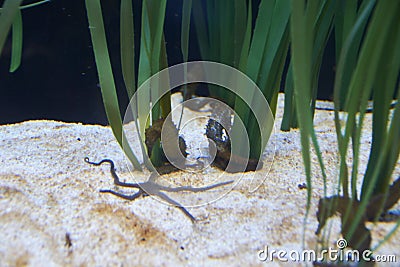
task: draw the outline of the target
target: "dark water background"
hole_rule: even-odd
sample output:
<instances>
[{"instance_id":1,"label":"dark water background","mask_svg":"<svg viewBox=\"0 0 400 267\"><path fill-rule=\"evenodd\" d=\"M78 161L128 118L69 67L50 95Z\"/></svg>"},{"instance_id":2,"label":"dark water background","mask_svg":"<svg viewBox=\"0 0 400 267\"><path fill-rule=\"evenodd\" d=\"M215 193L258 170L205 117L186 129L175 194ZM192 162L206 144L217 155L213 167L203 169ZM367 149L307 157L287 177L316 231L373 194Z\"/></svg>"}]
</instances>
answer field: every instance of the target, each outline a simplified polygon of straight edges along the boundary
<instances>
[{"instance_id":1,"label":"dark water background","mask_svg":"<svg viewBox=\"0 0 400 267\"><path fill-rule=\"evenodd\" d=\"M11 48L10 39L6 44L0 57L0 124L12 123L35 119L51 119L72 122L94 123L106 125L107 121L102 101L91 44L84 1L55 0L49 3L23 11L23 53L21 67L14 73L8 73ZM121 75L119 56L119 1L102 1L103 12L105 19L109 48L122 111L126 106L128 102ZM181 0L168 0L165 28L169 65L181 63L182 59L180 48ZM332 37L325 53L320 76L318 98L323 99L329 99L332 93L334 74L334 41ZM197 42L194 38L195 31L192 26L189 59L194 60L200 59ZM140 32L140 21L135 21L136 34ZM135 18L140 18L140 8L135 8ZM198 94L208 94L205 90ZM24 0L24 5L30 2Z\"/></svg>"}]
</instances>

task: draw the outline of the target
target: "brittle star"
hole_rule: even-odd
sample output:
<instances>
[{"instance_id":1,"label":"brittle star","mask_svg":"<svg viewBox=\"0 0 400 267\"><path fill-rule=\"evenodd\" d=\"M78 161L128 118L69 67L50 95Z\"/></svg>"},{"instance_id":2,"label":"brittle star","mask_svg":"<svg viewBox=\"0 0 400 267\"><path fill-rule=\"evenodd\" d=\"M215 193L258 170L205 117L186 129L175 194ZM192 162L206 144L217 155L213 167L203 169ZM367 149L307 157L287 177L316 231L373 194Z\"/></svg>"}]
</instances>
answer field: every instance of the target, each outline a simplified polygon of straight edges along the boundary
<instances>
[{"instance_id":1,"label":"brittle star","mask_svg":"<svg viewBox=\"0 0 400 267\"><path fill-rule=\"evenodd\" d=\"M178 192L182 191L197 192L201 192L209 190L217 187L226 185L231 184L233 180L225 182L214 184L209 186L196 188L191 186L169 187L160 185L155 182L156 178L160 175L156 172L152 173L149 178L146 182L136 183L131 183L121 182L115 170L114 162L109 159L104 159L97 163L95 162L91 162L88 157L84 157L84 161L92 165L98 166L104 163L110 163L110 172L114 180L114 184L120 186L124 187L135 188L139 190L139 191L132 195L125 195L115 191L106 189L107 190L100 190L101 193L109 193L127 200L134 200L141 196L145 197L150 195L154 195L159 197L170 204L178 208L193 222L197 221L183 206L160 191L171 192Z\"/></svg>"}]
</instances>

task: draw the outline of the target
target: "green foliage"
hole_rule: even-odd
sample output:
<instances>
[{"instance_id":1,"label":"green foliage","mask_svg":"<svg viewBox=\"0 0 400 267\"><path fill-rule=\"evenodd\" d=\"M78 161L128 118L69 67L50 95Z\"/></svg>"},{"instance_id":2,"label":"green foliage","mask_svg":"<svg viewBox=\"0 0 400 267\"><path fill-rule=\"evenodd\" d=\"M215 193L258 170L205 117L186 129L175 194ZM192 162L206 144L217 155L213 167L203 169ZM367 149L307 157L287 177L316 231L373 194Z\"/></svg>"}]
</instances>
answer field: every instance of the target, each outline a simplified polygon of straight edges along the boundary
<instances>
[{"instance_id":1,"label":"green foliage","mask_svg":"<svg viewBox=\"0 0 400 267\"><path fill-rule=\"evenodd\" d=\"M15 29L15 37L13 33L13 37L13 50L12 62L9 70L14 70L14 68L17 64L18 60L18 53L14 47L18 47L18 46L22 47L22 38L19 38L19 34L18 31L22 32L22 24L19 30L18 25L20 21L20 12L19 7L22 1L22 0L17 1L11 0L6 0L3 5L1 10L0 17L0 53L3 49L3 47L9 32L11 25L17 25L12 27Z\"/></svg>"},{"instance_id":2,"label":"green foliage","mask_svg":"<svg viewBox=\"0 0 400 267\"><path fill-rule=\"evenodd\" d=\"M291 43L292 63L289 73L293 71L293 88L295 104L297 117L300 129L304 163L307 177L307 183L311 185L310 137L316 150L321 170L326 183L325 169L318 146L313 125L313 102L315 98L314 91L318 75L319 62L328 37L329 27L335 27L336 48L339 55L334 88L335 124L338 141L338 150L340 159L339 190L336 196L328 198L324 192L325 198L321 200L319 212L320 228L325 224L325 220L336 212L341 213L342 223L342 233L352 247L361 249L370 246L370 239L364 239L370 236L360 232L360 227L366 220L375 221L400 199L397 182L390 187L392 173L398 159L400 148L400 111L397 104L391 112L393 98L400 72L400 32L398 28L400 5L397 1L380 1L376 3L372 0L358 1L336 1L336 8L328 7L333 1L320 2L316 1L293 1L292 3L291 32ZM356 190L358 171L360 140L368 101L371 96L374 104L373 111L373 125L371 153L362 184L361 197ZM338 112L342 109L347 112L344 129L342 128ZM351 145L352 163L350 181L348 171L348 152ZM308 186L308 205L311 199L311 186ZM317 25L323 25L324 32L321 36L321 30ZM343 13L342 6L346 4L346 9Z\"/></svg>"},{"instance_id":3,"label":"green foliage","mask_svg":"<svg viewBox=\"0 0 400 267\"><path fill-rule=\"evenodd\" d=\"M156 73L162 68L167 67L166 64L166 54L161 51L165 51L163 47L165 46L163 34L164 21L166 4L166 0L161 1L157 0L145 0L142 4L142 16L140 46L138 78L138 87L151 76ZM140 114L147 116L146 112L140 112L145 109L151 102L151 97L150 92L146 93L141 95L138 101L139 127L143 128L149 125L148 117L140 117ZM161 145L159 144L153 147L151 161L156 167L161 165ZM152 121L158 120L161 116L161 111L160 102L156 103L153 103L152 114ZM164 103L164 114L168 114L170 111L170 101L169 94L160 101ZM146 165L149 169L149 164ZM146 152L142 149L144 154ZM165 65L161 65L163 62ZM144 142L144 136L142 136Z\"/></svg>"},{"instance_id":4,"label":"green foliage","mask_svg":"<svg viewBox=\"0 0 400 267\"><path fill-rule=\"evenodd\" d=\"M21 63L23 36L22 17L21 10L33 7L49 2L49 0L45 0L22 6L20 6L23 0L6 0L3 4L2 8L0 8L0 56L10 29L12 25L12 50L11 61L9 71L13 72L17 70Z\"/></svg>"},{"instance_id":5,"label":"green foliage","mask_svg":"<svg viewBox=\"0 0 400 267\"><path fill-rule=\"evenodd\" d=\"M314 113L315 101L317 96L319 72L321 67L323 54L328 40L329 35L332 29L333 20L335 13L335 1L323 1L317 2L311 1L309 6L314 5L315 10L306 12L305 16L308 18L306 22L307 26L312 28L305 30L310 32L307 38L313 38L308 40L307 49L311 49L309 56L310 61L309 63L311 73L309 89L310 98L309 100L312 115ZM288 130L292 127L296 129L297 125L295 95L293 85L293 56L290 64L288 74L286 78L285 93L285 106L284 115L281 127L282 130ZM298 34L296 38L306 38ZM291 41L292 44L298 40L293 40L293 35ZM293 26L297 28L297 24ZM292 21L294 20L292 14Z\"/></svg>"},{"instance_id":6,"label":"green foliage","mask_svg":"<svg viewBox=\"0 0 400 267\"><path fill-rule=\"evenodd\" d=\"M351 77L356 65L363 34L365 33L367 22L366 17L370 16L373 7L376 1L362 1L359 6L357 0L345 1L341 0L336 2L335 19L334 23L335 27L336 53L336 61L339 62L339 57L346 40L357 21L358 23L356 30L353 34L351 45L347 48L348 50L347 55L344 60L347 62L343 66L342 76L340 82L342 88L347 88L349 85ZM335 102L341 110L344 109L346 90L339 90L339 97ZM363 16L363 19L358 19Z\"/></svg>"},{"instance_id":7,"label":"green foliage","mask_svg":"<svg viewBox=\"0 0 400 267\"><path fill-rule=\"evenodd\" d=\"M292 1L291 36L292 67L295 105L300 108L297 109L298 122L301 130L301 137L302 153L306 176L307 188L307 212L305 218L306 223L311 201L311 194L312 190L311 175L310 141L310 137L315 148L322 171L324 181L326 184L326 176L323 162L313 126L313 113L312 104L314 96L313 87L315 80L313 72L313 52L319 48L317 43L314 41L317 35L315 24L319 21L320 11L324 9L326 2L321 2L311 1L306 4L304 1ZM326 194L326 185L323 192Z\"/></svg>"},{"instance_id":8,"label":"green foliage","mask_svg":"<svg viewBox=\"0 0 400 267\"><path fill-rule=\"evenodd\" d=\"M17 9L16 15L14 21L12 25L12 51L11 62L9 72L13 72L18 69L21 63L22 51L23 36L22 33L22 18L21 11Z\"/></svg>"},{"instance_id":9,"label":"green foliage","mask_svg":"<svg viewBox=\"0 0 400 267\"><path fill-rule=\"evenodd\" d=\"M87 0L86 3L87 13L95 57L103 100L108 120L112 129L114 135L121 147L124 142L123 141L126 137L123 131L122 125L122 121L120 113L119 106L111 64L108 52L107 44L100 1L101 0ZM124 146L124 151L136 169L142 170L140 164L129 146Z\"/></svg>"},{"instance_id":10,"label":"green foliage","mask_svg":"<svg viewBox=\"0 0 400 267\"><path fill-rule=\"evenodd\" d=\"M275 113L277 98L289 43L289 30L290 4L289 0L275 1L263 0L260 4L253 32L252 25L252 10L251 1L240 0L230 1L214 1L210 0L206 2L206 15L200 1L194 1L193 6L193 13L202 59L220 62L239 69L249 76L259 87L270 104L273 113ZM223 101L234 108L246 126L251 141L250 146L250 158L258 159L264 149L261 145L260 130L250 109L242 100L229 91L213 86L209 86L211 95Z\"/></svg>"},{"instance_id":11,"label":"green foliage","mask_svg":"<svg viewBox=\"0 0 400 267\"><path fill-rule=\"evenodd\" d=\"M134 29L133 6L130 0L121 0L120 25L121 63L123 77L129 98L133 96L137 88L152 75L156 73L161 69L167 66L166 52L163 32L166 1L145 0L142 4L142 10L139 60L138 73L136 82L135 68ZM102 15L100 0L92 1L87 0L86 5L93 46L103 99L106 112L110 125L117 140L136 169L141 170L141 166L128 143L125 135L122 129L122 123L111 64L107 47L105 31ZM170 113L170 99L168 94L159 103L153 103L151 122L163 117ZM138 108L138 114L147 114L139 111L146 109L151 103L151 96L149 90L140 95L140 99L136 99ZM151 160L154 166L161 166L161 146L159 140L151 152ZM148 127L150 124L149 118L145 117L139 117L135 122L138 128ZM142 143L141 144L144 162L148 168L152 168L147 159L147 152L145 146L143 145L145 136L141 136Z\"/></svg>"},{"instance_id":12,"label":"green foliage","mask_svg":"<svg viewBox=\"0 0 400 267\"><path fill-rule=\"evenodd\" d=\"M336 121L339 144L339 151L341 159L341 171L340 175L343 191L346 196L348 184L345 179L346 174L345 167L347 148L351 137L353 145L353 156L357 161L353 164L351 181L352 187L352 198L357 200L358 196L355 187L357 175L358 150L363 120L367 106L367 102L371 94L374 102L372 144L371 151L367 169L364 175L361 197L361 204L353 224L349 231L349 235L353 234L356 228L355 224L360 221L371 198L381 195L385 195L375 212L376 219L390 207L384 208L393 170L397 162L400 149L399 145L400 129L400 111L397 104L392 112L390 112L391 103L400 72L400 32L397 26L400 22L397 15L400 10L400 2L382 1L376 4L371 1L370 5L375 4L373 11L372 15L369 19L368 28L358 56L356 66L347 89L345 108L348 112L348 116L343 135L338 118L338 114L336 110ZM349 44L345 49L350 46L355 37L351 32L348 40ZM335 92L335 100L339 99L340 84ZM341 64L338 71L342 71L345 67ZM355 24L356 28L362 22Z\"/></svg>"}]
</instances>

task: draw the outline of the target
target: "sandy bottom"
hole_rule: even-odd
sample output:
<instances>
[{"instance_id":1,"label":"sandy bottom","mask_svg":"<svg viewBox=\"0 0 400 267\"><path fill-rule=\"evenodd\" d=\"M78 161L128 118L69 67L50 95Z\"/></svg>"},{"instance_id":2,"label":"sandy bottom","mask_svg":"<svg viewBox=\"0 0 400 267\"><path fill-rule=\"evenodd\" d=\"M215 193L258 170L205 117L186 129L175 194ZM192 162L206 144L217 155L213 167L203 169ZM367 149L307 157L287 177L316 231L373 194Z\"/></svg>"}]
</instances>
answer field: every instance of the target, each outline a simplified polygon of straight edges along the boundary
<instances>
[{"instance_id":1,"label":"sandy bottom","mask_svg":"<svg viewBox=\"0 0 400 267\"><path fill-rule=\"evenodd\" d=\"M128 201L109 194L100 194L99 189L111 189L126 193L135 192L113 185L107 164L97 167L83 162L86 155L93 161L99 161L104 158L112 159L122 180L132 182L146 180L150 173L131 172L124 155L115 140L109 127L48 121L29 121L17 124L0 126L0 266L214 266L218 265L233 266L299 266L304 263L290 261L286 253L287 262L275 256L262 263L258 257L259 252L267 246L269 250L302 251L304 235L304 249L315 249L322 237L314 235L318 225L315 217L318 200L323 194L323 183L314 152L312 158L314 163L312 201L308 218L305 224L307 191L297 186L305 182L298 131L284 132L279 131L283 103L281 95L275 124L276 130L265 153L266 162L264 170L243 174L226 174L214 168L208 168L201 172L180 172L163 177L159 183L200 186L222 181L235 180L234 186L228 186L201 193L176 193L168 195L182 204L197 206L188 209L197 220L194 224L179 209L165 204L157 198L149 197ZM316 113L316 129L327 171L329 196L333 194L337 177L336 135L333 125L333 113L325 111ZM203 117L183 129L192 158L203 155L206 148ZM376 254L395 255L398 263L389 263L384 266L400 266L400 231L397 231L388 241L377 250ZM362 140L360 172L364 170L368 159L371 133L371 119L368 114L365 123L366 127ZM394 223L368 224L373 234L372 248L394 227ZM330 236L326 245L336 250L336 240L340 237L339 218L330 219ZM400 163L398 163L393 178L400 176ZM133 149L139 153L139 145L135 144ZM193 116L190 110L184 116Z\"/></svg>"}]
</instances>

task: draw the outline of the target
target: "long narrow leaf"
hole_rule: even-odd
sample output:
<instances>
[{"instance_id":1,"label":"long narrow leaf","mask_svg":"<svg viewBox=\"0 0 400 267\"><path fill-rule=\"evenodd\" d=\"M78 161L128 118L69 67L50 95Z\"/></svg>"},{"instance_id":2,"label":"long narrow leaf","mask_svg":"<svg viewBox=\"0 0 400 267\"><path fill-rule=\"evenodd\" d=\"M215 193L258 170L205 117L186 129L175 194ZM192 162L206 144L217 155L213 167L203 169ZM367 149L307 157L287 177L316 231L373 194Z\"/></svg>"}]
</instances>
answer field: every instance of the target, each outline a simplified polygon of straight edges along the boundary
<instances>
[{"instance_id":1,"label":"long narrow leaf","mask_svg":"<svg viewBox=\"0 0 400 267\"><path fill-rule=\"evenodd\" d=\"M131 146L123 146L123 140L127 140L123 131L121 118L113 75L107 45L103 20L100 2L99 0L86 0L86 7L93 47L102 95L107 117L114 135L118 142L133 165L136 169L141 170L141 166L130 147Z\"/></svg>"},{"instance_id":2,"label":"long narrow leaf","mask_svg":"<svg viewBox=\"0 0 400 267\"><path fill-rule=\"evenodd\" d=\"M247 20L245 32L243 39L242 47L241 47L239 63L238 67L240 71L244 72L246 71L248 56L249 49L250 45L252 29L252 1L249 1L249 5L247 9Z\"/></svg>"},{"instance_id":3,"label":"long narrow leaf","mask_svg":"<svg viewBox=\"0 0 400 267\"><path fill-rule=\"evenodd\" d=\"M152 31L154 32L153 49L152 47L151 61L152 59L151 68L152 74L157 73L160 69L160 55L163 43L164 23L165 20L166 0L161 0L156 3L159 8L157 16L155 20L156 22ZM152 103L153 107L152 112L152 120L154 121L160 118L161 112L160 103ZM159 89L159 85L157 83L154 87ZM154 5L151 6L155 11ZM152 99L154 98L152 95Z\"/></svg>"},{"instance_id":4,"label":"long narrow leaf","mask_svg":"<svg viewBox=\"0 0 400 267\"><path fill-rule=\"evenodd\" d=\"M313 1L302 1L292 0L291 34L292 46L292 52L294 92L295 103L296 107L301 107L296 110L300 129L303 161L305 169L307 188L307 201L306 214L304 218L304 227L305 227L310 208L312 187L311 179L310 137L312 141L318 158L318 161L325 181L326 176L322 159L313 124L312 113L310 107L312 100L311 88L312 84L312 59L315 31L315 25L317 22L321 7L324 3ZM326 187L324 191L326 194Z\"/></svg>"},{"instance_id":5,"label":"long narrow leaf","mask_svg":"<svg viewBox=\"0 0 400 267\"><path fill-rule=\"evenodd\" d=\"M390 33L385 43L385 49L382 50L382 55L379 59L379 72L376 76L373 92L374 107L373 118L372 147L364 182L362 194L370 186L374 186L373 195L377 195L385 192L389 186L391 174L395 165L398 155L398 149L396 145L398 144L398 138L394 137L391 156L382 154L381 148L385 141L389 138L387 128L387 122L389 119L389 111L398 80L400 69L400 32L397 26L400 21L396 20L392 23ZM382 157L383 156L388 157L383 168L379 174L378 180L379 182L375 185L370 184L370 175L375 166L378 157ZM385 75L380 75L381 71L385 73ZM392 121L392 125L397 123L396 121Z\"/></svg>"},{"instance_id":6,"label":"long narrow leaf","mask_svg":"<svg viewBox=\"0 0 400 267\"><path fill-rule=\"evenodd\" d=\"M282 120L281 129L283 131L289 131L291 127L295 128L297 127L296 112L294 95L293 80L292 62L291 62L288 67L288 71L285 82L285 87L284 92L285 96L284 103L284 112Z\"/></svg>"},{"instance_id":7,"label":"long narrow leaf","mask_svg":"<svg viewBox=\"0 0 400 267\"><path fill-rule=\"evenodd\" d=\"M171 92L168 92L162 97L160 101L161 109L161 117L164 118L165 118L170 114L171 110ZM165 37L163 35L162 44L160 58L160 69L164 69L168 67L168 62L167 58L165 41ZM167 82L168 86L169 84L169 79Z\"/></svg>"},{"instance_id":8,"label":"long narrow leaf","mask_svg":"<svg viewBox=\"0 0 400 267\"><path fill-rule=\"evenodd\" d=\"M248 59L247 74L253 81L257 81L258 77L261 67L262 61L262 57L267 40L271 24L271 19L274 9L275 1L262 1L260 4L259 10L254 31L253 39L251 43Z\"/></svg>"},{"instance_id":9,"label":"long narrow leaf","mask_svg":"<svg viewBox=\"0 0 400 267\"><path fill-rule=\"evenodd\" d=\"M21 63L22 52L23 36L22 16L20 10L18 10L16 14L16 16L12 25L12 49L11 62L9 72L13 72L17 70Z\"/></svg>"},{"instance_id":10,"label":"long narrow leaf","mask_svg":"<svg viewBox=\"0 0 400 267\"><path fill-rule=\"evenodd\" d=\"M6 0L3 5L2 8L0 15L0 56L3 49L4 44L7 37L12 24L17 13L22 0Z\"/></svg>"},{"instance_id":11,"label":"long narrow leaf","mask_svg":"<svg viewBox=\"0 0 400 267\"><path fill-rule=\"evenodd\" d=\"M192 0L187 0L189 1L184 1L182 8L182 14L181 37L181 50L184 62L188 62L189 44L190 23L192 4ZM184 85L182 86L183 102L183 106L185 101L191 98L191 94L188 89L187 80L187 67L185 64L184 69ZM178 129L180 129L183 115L183 107L182 105L182 110L179 121L178 125Z\"/></svg>"},{"instance_id":12,"label":"long narrow leaf","mask_svg":"<svg viewBox=\"0 0 400 267\"><path fill-rule=\"evenodd\" d=\"M21 6L20 9L25 9L38 6L49 2L52 0L43 0L41 1L40 1L29 4Z\"/></svg>"},{"instance_id":13,"label":"long narrow leaf","mask_svg":"<svg viewBox=\"0 0 400 267\"><path fill-rule=\"evenodd\" d=\"M346 61L344 65L343 65L345 69L341 75L343 77L337 82L341 84L342 90L337 92L339 98L334 102L342 111L344 108L347 91L353 72L356 66L358 56L363 35L365 31L369 16L373 6L375 5L375 0L365 0L361 2L360 7L357 7L359 1L354 0L345 1L341 0L337 2L335 18L335 32L336 48L337 62L339 62L339 56L347 40L351 33L352 37L352 41L345 59ZM351 32L354 26L357 21L357 31L352 33Z\"/></svg>"},{"instance_id":14,"label":"long narrow leaf","mask_svg":"<svg viewBox=\"0 0 400 267\"><path fill-rule=\"evenodd\" d=\"M262 65L263 56L267 41L271 23L271 19L275 4L275 1L262 1L260 4L254 32L247 59L247 64L245 68L245 72L253 81L257 82ZM238 97L236 97L235 104L235 110L242 120L245 125L249 127L251 113L249 107ZM258 141L249 143L253 149L250 149L250 157L259 159L257 158L261 151ZM259 131L258 127L248 128L249 136L256 137Z\"/></svg>"},{"instance_id":15,"label":"long narrow leaf","mask_svg":"<svg viewBox=\"0 0 400 267\"><path fill-rule=\"evenodd\" d=\"M184 62L188 62L189 39L190 22L190 18L192 5L192 0L188 0L183 2L182 13L181 37L181 48Z\"/></svg>"},{"instance_id":16,"label":"long narrow leaf","mask_svg":"<svg viewBox=\"0 0 400 267\"><path fill-rule=\"evenodd\" d=\"M207 26L206 23L204 10L202 4L203 1L194 1L193 6L193 10L196 10L193 13L194 24L195 26L197 38L199 43L200 53L203 60L210 60L210 44Z\"/></svg>"},{"instance_id":17,"label":"long narrow leaf","mask_svg":"<svg viewBox=\"0 0 400 267\"><path fill-rule=\"evenodd\" d=\"M134 95L136 82L135 79L135 59L134 36L134 23L132 1L130 0L121 0L120 13L120 32L121 54L121 65L123 77L128 95L129 99Z\"/></svg>"},{"instance_id":18,"label":"long narrow leaf","mask_svg":"<svg viewBox=\"0 0 400 267\"><path fill-rule=\"evenodd\" d=\"M141 33L140 43L139 62L137 84L138 89L151 75L151 53L152 45L151 47L152 39L150 23L148 7L148 1L144 0L142 4ZM147 114L146 112L151 102L150 97L150 91L143 90L139 91L137 103L138 111L139 129L143 144L145 141L145 137L144 132L140 132L144 129L150 124L147 118ZM146 151L142 151L143 158L148 158Z\"/></svg>"},{"instance_id":19,"label":"long narrow leaf","mask_svg":"<svg viewBox=\"0 0 400 267\"><path fill-rule=\"evenodd\" d=\"M352 52L353 42L357 42L357 37L362 30L365 22L368 18L375 4L373 0L368 2L368 4L364 5L363 9L361 10L357 20L348 36L344 45L341 51L336 74L335 78L334 89L334 98L335 110L334 114L335 118L335 126L338 143L338 148L340 156L340 163L339 185L344 179L347 168L345 163L344 165L347 151L347 143L342 133L338 110L341 109L341 105L344 104L341 100L343 97L341 92L349 92L348 88L344 86L345 84L343 83L344 77L347 73L346 64L347 57L351 56ZM355 181L351 182L355 184Z\"/></svg>"},{"instance_id":20,"label":"long narrow leaf","mask_svg":"<svg viewBox=\"0 0 400 267\"><path fill-rule=\"evenodd\" d=\"M233 40L233 66L238 66L241 58L241 54L243 46L246 42L246 37L248 24L246 23L248 14L247 11L246 0L234 0L234 26L233 35L234 33ZM251 13L251 1L249 1L250 15Z\"/></svg>"}]
</instances>

